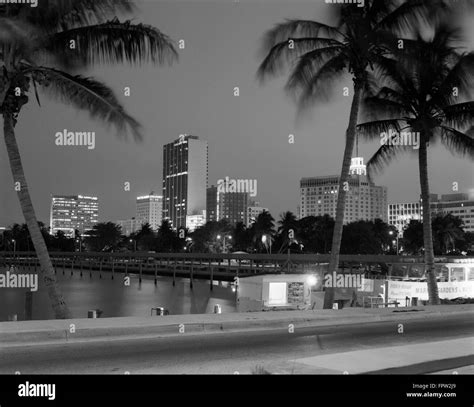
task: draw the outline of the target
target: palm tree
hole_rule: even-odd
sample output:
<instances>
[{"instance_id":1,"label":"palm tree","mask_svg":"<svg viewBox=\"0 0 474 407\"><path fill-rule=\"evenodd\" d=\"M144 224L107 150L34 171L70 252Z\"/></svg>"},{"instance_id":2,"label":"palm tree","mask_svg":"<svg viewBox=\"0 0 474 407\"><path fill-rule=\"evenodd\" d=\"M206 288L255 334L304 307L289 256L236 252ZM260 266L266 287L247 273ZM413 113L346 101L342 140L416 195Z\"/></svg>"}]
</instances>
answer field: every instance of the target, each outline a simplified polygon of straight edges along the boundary
<instances>
[{"instance_id":1,"label":"palm tree","mask_svg":"<svg viewBox=\"0 0 474 407\"><path fill-rule=\"evenodd\" d=\"M456 32L442 24L438 24L431 39L426 40L419 34L417 39L412 41L406 40L404 49L393 64L389 75L382 81L378 92L364 100L364 108L374 120L359 125L358 129L361 135L370 139L381 139L381 135L391 131L393 136L382 145L368 162L369 174L382 168L400 153L416 146L399 145L401 133L414 135L419 134L418 157L423 216L424 251L430 304L439 304L438 290L434 268L434 257L428 169L428 145L438 139L452 152L463 156L474 157L474 140L472 136L472 126L474 122L474 101L469 101L474 79L474 53L459 53L455 45L458 39Z\"/></svg>"},{"instance_id":2,"label":"palm tree","mask_svg":"<svg viewBox=\"0 0 474 407\"><path fill-rule=\"evenodd\" d=\"M24 217L31 235L34 247L40 263L40 267L56 318L67 318L70 314L57 284L49 255L37 221L23 168L14 130L21 108L29 101L29 97L33 92L39 104L39 88L51 96L75 107L89 112L91 116L115 127L119 136L131 135L137 140L141 139L140 125L135 119L126 113L111 89L101 82L75 74L76 70L98 63L112 64L125 62L138 63L149 61L159 63L176 60L177 54L169 38L153 27L121 21L112 17L118 13L129 13L135 9L129 0L50 0L38 3L36 8L26 7L21 4L9 4L0 6L0 106L4 124L4 135L12 173Z\"/></svg>"},{"instance_id":3,"label":"palm tree","mask_svg":"<svg viewBox=\"0 0 474 407\"><path fill-rule=\"evenodd\" d=\"M337 270L343 229L346 192L345 187L348 183L350 165L353 152L360 105L363 95L368 88L367 71L383 68L387 44L395 40L391 34L404 31L426 19L427 11L444 2L435 0L418 0L402 2L395 0L365 0L365 7L358 7L353 4L339 5L331 4L331 10L338 10L338 25L332 26L315 21L303 20L290 20L277 25L265 34L263 50L266 55L258 70L258 77L262 81L281 72L290 63L292 71L286 86L287 91L297 97L299 112L304 111L315 102L327 100L331 86L340 81L343 76L349 74L353 79L352 103L349 118L349 122L345 137L345 146L339 182L336 212L336 221L333 236L329 272ZM323 308L332 308L334 297L334 289L327 289Z\"/></svg>"},{"instance_id":4,"label":"palm tree","mask_svg":"<svg viewBox=\"0 0 474 407\"><path fill-rule=\"evenodd\" d=\"M271 244L275 233L274 226L274 217L267 211L265 210L259 214L250 229L251 229L252 242L255 248L257 249L262 246L266 246L268 245L263 243L263 236L265 236L265 243Z\"/></svg>"},{"instance_id":5,"label":"palm tree","mask_svg":"<svg viewBox=\"0 0 474 407\"><path fill-rule=\"evenodd\" d=\"M451 251L456 252L456 242L460 242L464 241L464 237L463 222L461 218L454 216L450 213L445 214L440 214L433 219L432 228L433 230L434 240L437 244L438 248L440 254L447 254Z\"/></svg>"},{"instance_id":6,"label":"palm tree","mask_svg":"<svg viewBox=\"0 0 474 407\"><path fill-rule=\"evenodd\" d=\"M122 239L122 235L121 226L111 222L104 223L99 223L95 224L91 230L85 232L85 242L88 247L93 251L99 252L102 251L116 248L119 243Z\"/></svg>"}]
</instances>

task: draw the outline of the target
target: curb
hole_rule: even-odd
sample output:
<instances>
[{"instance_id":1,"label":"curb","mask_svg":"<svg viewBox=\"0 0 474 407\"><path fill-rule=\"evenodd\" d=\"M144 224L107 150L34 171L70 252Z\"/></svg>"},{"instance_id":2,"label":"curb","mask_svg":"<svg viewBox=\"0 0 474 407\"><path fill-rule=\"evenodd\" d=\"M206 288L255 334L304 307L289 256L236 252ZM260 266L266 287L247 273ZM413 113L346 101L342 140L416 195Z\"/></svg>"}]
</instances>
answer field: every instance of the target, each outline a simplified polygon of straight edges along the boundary
<instances>
[{"instance_id":1,"label":"curb","mask_svg":"<svg viewBox=\"0 0 474 407\"><path fill-rule=\"evenodd\" d=\"M118 340L160 337L181 336L185 334L197 335L208 334L250 332L260 333L270 330L285 330L290 333L298 334L298 330L319 329L325 333L336 332L342 329L358 326L362 324L369 324L424 320L434 318L452 318L453 316L470 315L474 316L474 306L471 310L456 310L445 312L436 311L416 312L412 309L401 312L395 312L380 314L362 314L350 316L316 318L314 313L303 315L287 316L275 319L260 320L256 317L251 320L218 320L211 322L186 322L186 316L175 316L176 322L167 324L166 317L150 317L150 323L136 326L126 325L127 319L131 322L134 318L124 318L125 326L100 326L101 319L84 319L64 320L64 325L60 327L51 326L43 329L36 329L6 332L0 332L0 349L17 346L42 345L74 343L92 341ZM81 329L81 322L87 323L87 327ZM290 326L291 324L294 332L289 332ZM58 325L58 321L54 321L53 325ZM70 328L74 324L74 329ZM159 320L155 318L164 318Z\"/></svg>"}]
</instances>

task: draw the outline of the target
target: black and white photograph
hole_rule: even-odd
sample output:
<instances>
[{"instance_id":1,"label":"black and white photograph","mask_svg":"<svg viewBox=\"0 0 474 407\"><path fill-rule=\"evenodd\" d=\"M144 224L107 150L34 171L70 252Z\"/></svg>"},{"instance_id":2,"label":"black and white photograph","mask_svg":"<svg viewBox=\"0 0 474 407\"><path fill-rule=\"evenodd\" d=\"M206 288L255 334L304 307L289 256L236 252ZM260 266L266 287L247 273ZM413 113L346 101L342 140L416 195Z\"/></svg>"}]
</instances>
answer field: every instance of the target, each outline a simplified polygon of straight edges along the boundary
<instances>
[{"instance_id":1,"label":"black and white photograph","mask_svg":"<svg viewBox=\"0 0 474 407\"><path fill-rule=\"evenodd\" d=\"M127 402L220 401L343 403L388 403L473 406L474 359L474 0L0 0L0 178L0 406L33 405L71 405L75 402Z\"/></svg>"}]
</instances>

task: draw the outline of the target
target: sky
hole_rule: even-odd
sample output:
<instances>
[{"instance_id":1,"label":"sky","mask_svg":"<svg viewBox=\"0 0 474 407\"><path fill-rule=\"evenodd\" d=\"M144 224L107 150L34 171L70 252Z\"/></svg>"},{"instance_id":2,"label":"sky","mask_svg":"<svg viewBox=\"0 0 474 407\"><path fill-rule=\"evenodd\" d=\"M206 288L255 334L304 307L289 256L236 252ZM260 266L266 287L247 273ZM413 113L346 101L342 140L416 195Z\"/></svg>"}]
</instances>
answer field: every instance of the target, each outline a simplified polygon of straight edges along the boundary
<instances>
[{"instance_id":1,"label":"sky","mask_svg":"<svg viewBox=\"0 0 474 407\"><path fill-rule=\"evenodd\" d=\"M330 103L316 107L302 120L297 120L295 102L284 93L285 74L262 85L256 79L256 72L262 57L260 51L263 34L277 23L289 18L309 18L326 22L326 6L322 1L274 0L229 0L209 1L159 0L137 2L140 10L130 17L134 23L141 22L155 26L176 41L185 39L185 49L179 50L179 62L169 66L95 66L83 74L103 81L114 90L128 112L138 119L144 129L144 139L141 143L119 139L113 129L89 118L88 114L52 101L40 92L41 108L33 98L21 113L16 133L27 179L38 219L48 224L51 194L91 195L100 197L99 221L114 221L135 216L135 198L151 191L161 194L162 166L162 146L178 138L180 134L192 134L209 142L209 186L228 176L234 179L256 179L258 183L258 201L276 217L287 209L296 213L299 200L299 180L304 177L340 174L351 97L343 96L343 87L352 85L350 78L341 80ZM453 182L458 182L459 192L474 192L474 175L472 161L454 156L443 147L434 145L429 148L429 172L432 193L451 194ZM377 185L388 186L388 202L410 202L418 200L420 191L416 156L407 154L391 164L374 180ZM0 143L0 227L23 221L10 170L4 143ZM55 133L65 130L72 131L94 131L97 135L95 149L55 145ZM376 142L368 143L360 141L359 152L367 161L380 145ZM131 96L124 96L124 87L131 87ZM234 87L240 87L240 96L234 96ZM130 191L125 191L124 182L130 182ZM294 134L294 144L289 143L289 134ZM469 38L474 38L472 24Z\"/></svg>"}]
</instances>

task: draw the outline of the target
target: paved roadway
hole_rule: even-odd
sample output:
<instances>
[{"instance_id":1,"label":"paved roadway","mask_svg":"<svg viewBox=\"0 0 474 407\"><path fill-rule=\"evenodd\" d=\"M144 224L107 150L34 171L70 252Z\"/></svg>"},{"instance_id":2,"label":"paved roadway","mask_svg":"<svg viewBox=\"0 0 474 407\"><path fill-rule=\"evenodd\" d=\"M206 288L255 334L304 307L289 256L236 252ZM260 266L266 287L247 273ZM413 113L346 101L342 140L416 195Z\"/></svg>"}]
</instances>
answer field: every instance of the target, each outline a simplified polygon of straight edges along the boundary
<instances>
[{"instance_id":1,"label":"paved roadway","mask_svg":"<svg viewBox=\"0 0 474 407\"><path fill-rule=\"evenodd\" d=\"M333 327L331 333L316 328L298 329L294 333L278 330L266 331L259 333L222 333L189 335L161 338L61 344L59 345L0 348L0 374L12 374L18 371L23 374L66 374L79 373L102 374L182 374L232 374L236 372L248 374L258 365L266 365L270 363L326 354L391 346L395 346L466 337L474 337L474 325L471 316L454 316L449 320L439 321L432 319L426 321L404 322L404 334L397 333L398 326L396 322L366 324L349 328ZM473 364L472 358L461 359L447 365L442 362L429 363L424 367L417 366L417 373L430 373Z\"/></svg>"}]
</instances>

